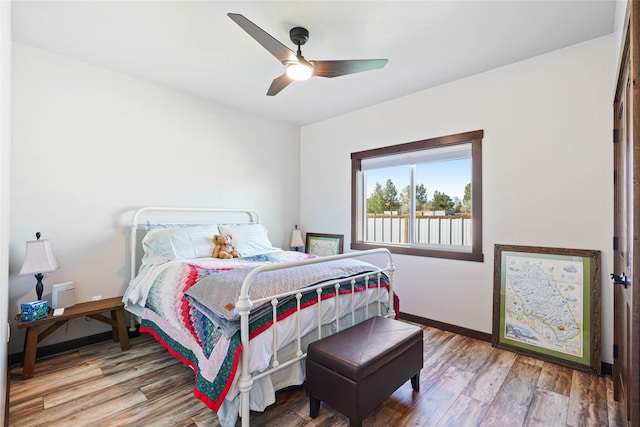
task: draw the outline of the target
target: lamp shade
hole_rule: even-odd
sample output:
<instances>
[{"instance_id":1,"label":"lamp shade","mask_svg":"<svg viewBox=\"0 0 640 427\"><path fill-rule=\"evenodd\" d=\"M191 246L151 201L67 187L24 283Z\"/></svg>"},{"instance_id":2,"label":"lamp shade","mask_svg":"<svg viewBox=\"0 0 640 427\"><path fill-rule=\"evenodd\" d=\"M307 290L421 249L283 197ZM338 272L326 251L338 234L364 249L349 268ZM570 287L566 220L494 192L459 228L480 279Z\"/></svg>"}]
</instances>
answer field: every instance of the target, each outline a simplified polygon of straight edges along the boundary
<instances>
[{"instance_id":1,"label":"lamp shade","mask_svg":"<svg viewBox=\"0 0 640 427\"><path fill-rule=\"evenodd\" d=\"M294 229L291 236L290 247L302 247L305 245L302 236L301 230L297 229Z\"/></svg>"},{"instance_id":2,"label":"lamp shade","mask_svg":"<svg viewBox=\"0 0 640 427\"><path fill-rule=\"evenodd\" d=\"M59 265L53 253L49 240L46 239L42 240L27 241L26 253L24 261L20 271L18 275L24 275L51 272L57 270Z\"/></svg>"}]
</instances>

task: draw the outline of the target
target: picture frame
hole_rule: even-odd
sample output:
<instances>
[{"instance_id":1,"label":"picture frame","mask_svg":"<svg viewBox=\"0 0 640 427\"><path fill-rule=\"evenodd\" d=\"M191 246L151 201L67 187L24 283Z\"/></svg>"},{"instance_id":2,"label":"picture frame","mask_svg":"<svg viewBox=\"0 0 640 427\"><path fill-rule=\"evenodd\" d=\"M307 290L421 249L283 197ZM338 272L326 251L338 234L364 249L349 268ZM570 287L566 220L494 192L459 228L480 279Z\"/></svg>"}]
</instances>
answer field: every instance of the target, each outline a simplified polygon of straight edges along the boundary
<instances>
[{"instance_id":1,"label":"picture frame","mask_svg":"<svg viewBox=\"0 0 640 427\"><path fill-rule=\"evenodd\" d=\"M496 244L494 252L494 279L492 345L501 348L568 367L600 375L601 371L600 334L601 305L600 301L601 283L601 252L597 250L570 249Z\"/></svg>"},{"instance_id":2,"label":"picture frame","mask_svg":"<svg viewBox=\"0 0 640 427\"><path fill-rule=\"evenodd\" d=\"M343 253L343 247L344 235L338 234L310 233L306 233L305 248L305 252L319 256L327 256L341 254Z\"/></svg>"}]
</instances>

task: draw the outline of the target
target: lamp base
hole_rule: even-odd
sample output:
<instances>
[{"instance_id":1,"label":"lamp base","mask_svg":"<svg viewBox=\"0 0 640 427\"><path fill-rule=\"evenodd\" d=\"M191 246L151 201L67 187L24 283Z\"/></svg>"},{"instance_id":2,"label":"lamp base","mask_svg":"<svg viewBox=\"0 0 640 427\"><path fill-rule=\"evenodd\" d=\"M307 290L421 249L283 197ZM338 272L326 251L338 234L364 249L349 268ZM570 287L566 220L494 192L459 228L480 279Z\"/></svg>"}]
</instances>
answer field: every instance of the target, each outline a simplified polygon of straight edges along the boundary
<instances>
[{"instance_id":1,"label":"lamp base","mask_svg":"<svg viewBox=\"0 0 640 427\"><path fill-rule=\"evenodd\" d=\"M37 295L37 299L39 302L42 298L43 291L43 287L42 280L44 277L42 273L39 273L35 275L36 280L37 278L36 291Z\"/></svg>"}]
</instances>

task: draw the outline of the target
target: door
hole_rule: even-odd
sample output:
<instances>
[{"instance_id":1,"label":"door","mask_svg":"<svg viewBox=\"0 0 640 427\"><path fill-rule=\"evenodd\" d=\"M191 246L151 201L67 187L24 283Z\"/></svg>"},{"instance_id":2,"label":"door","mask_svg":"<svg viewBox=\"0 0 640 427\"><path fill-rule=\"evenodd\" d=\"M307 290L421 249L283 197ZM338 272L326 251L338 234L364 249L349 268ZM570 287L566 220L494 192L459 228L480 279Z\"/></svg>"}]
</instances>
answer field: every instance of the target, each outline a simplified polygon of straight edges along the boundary
<instances>
[{"instance_id":1,"label":"door","mask_svg":"<svg viewBox=\"0 0 640 427\"><path fill-rule=\"evenodd\" d=\"M614 287L614 371L615 395L625 415L630 414L628 393L629 381L630 339L629 335L631 328L631 279L633 247L633 221L628 220L633 217L633 187L632 183L633 171L630 161L633 157L633 138L629 135L628 128L631 124L629 115L630 93L629 67L627 63L624 67L620 88L620 95L615 110L615 116L617 135L614 151L614 227L615 231L614 246L614 272L612 276Z\"/></svg>"},{"instance_id":2,"label":"door","mask_svg":"<svg viewBox=\"0 0 640 427\"><path fill-rule=\"evenodd\" d=\"M640 231L640 196L640 190L634 185L634 181L640 179L640 161L635 158L640 155L640 89L634 86L634 77L640 70L639 64L640 40L636 34L640 28L637 24L640 10L632 4L630 13L626 16L631 17L626 34L614 105L614 126L616 133L614 139L614 258L612 280L614 288L614 397L618 400L627 426L640 427L640 412L639 408L640 390L640 356L638 351L640 347L640 310L638 306L640 302L640 262L637 258L640 254L640 248L634 234Z\"/></svg>"}]
</instances>

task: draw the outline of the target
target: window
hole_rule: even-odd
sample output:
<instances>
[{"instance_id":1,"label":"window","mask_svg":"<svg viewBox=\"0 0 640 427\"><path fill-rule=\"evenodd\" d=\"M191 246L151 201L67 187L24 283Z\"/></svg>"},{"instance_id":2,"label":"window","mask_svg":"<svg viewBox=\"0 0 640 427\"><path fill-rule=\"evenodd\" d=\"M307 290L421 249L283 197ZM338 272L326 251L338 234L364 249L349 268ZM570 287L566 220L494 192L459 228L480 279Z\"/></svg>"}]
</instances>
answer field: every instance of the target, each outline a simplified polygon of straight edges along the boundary
<instances>
[{"instance_id":1,"label":"window","mask_svg":"<svg viewBox=\"0 0 640 427\"><path fill-rule=\"evenodd\" d=\"M484 130L468 132L353 153L351 154L352 166L352 225L351 248L360 250L385 247L394 253L475 261L483 261L482 246L482 197L481 144Z\"/></svg>"}]
</instances>

